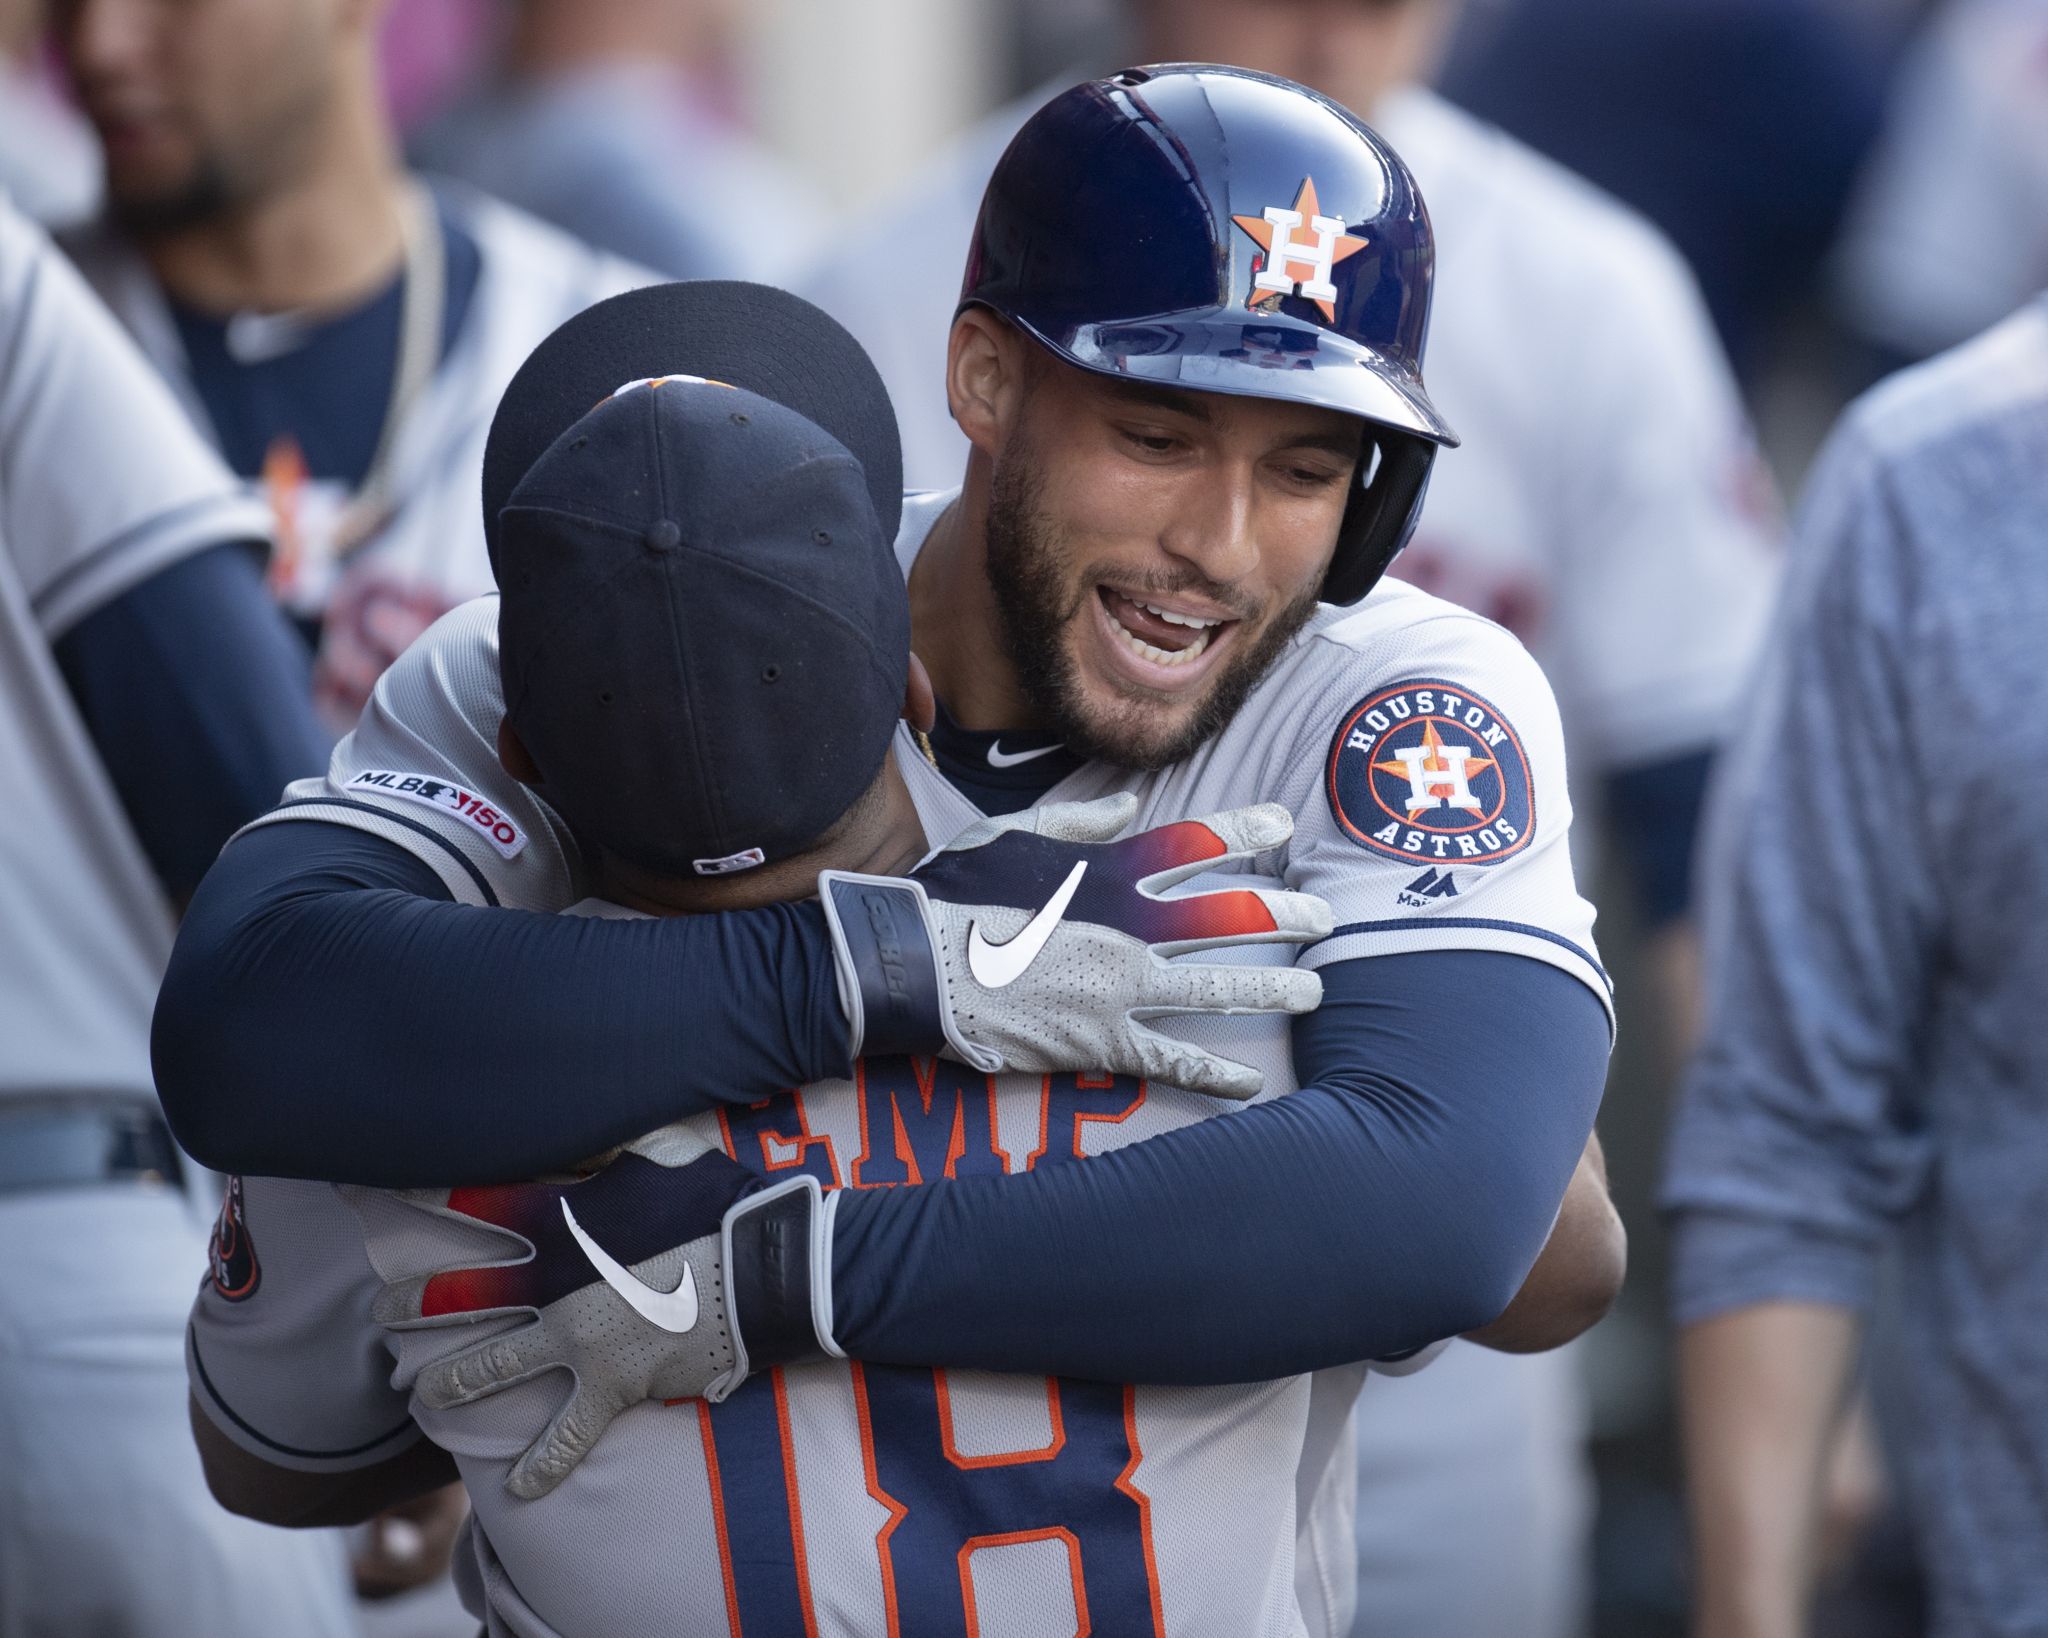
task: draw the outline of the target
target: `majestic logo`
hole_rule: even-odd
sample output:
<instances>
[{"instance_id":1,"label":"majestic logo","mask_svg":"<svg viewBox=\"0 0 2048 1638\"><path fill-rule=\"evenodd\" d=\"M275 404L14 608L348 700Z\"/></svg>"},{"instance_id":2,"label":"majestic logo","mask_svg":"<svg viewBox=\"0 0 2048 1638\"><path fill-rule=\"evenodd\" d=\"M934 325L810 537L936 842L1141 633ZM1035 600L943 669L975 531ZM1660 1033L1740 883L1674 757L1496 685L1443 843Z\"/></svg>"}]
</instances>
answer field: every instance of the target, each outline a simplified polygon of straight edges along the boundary
<instances>
[{"instance_id":1,"label":"majestic logo","mask_svg":"<svg viewBox=\"0 0 2048 1638\"><path fill-rule=\"evenodd\" d=\"M572 1235L605 1282L648 1322L673 1334L686 1334L696 1326L699 1315L699 1302L692 1268L686 1264L681 1279L673 1291L663 1292L649 1286L597 1244L577 1221L566 1197L561 1202L563 1216Z\"/></svg>"},{"instance_id":2,"label":"majestic logo","mask_svg":"<svg viewBox=\"0 0 2048 1638\"><path fill-rule=\"evenodd\" d=\"M1440 872L1431 866L1397 894L1397 902L1404 906L1416 908L1426 908L1430 901L1457 896L1458 891L1453 874L1448 871Z\"/></svg>"},{"instance_id":3,"label":"majestic logo","mask_svg":"<svg viewBox=\"0 0 2048 1638\"><path fill-rule=\"evenodd\" d=\"M970 925L967 952L970 971L977 982L989 989L1001 988L1015 981L1027 970L1056 929L1086 872L1086 861L1077 862L1058 890L1015 936L999 945L987 941L978 922Z\"/></svg>"},{"instance_id":4,"label":"majestic logo","mask_svg":"<svg viewBox=\"0 0 2048 1638\"><path fill-rule=\"evenodd\" d=\"M1326 783L1332 812L1343 831L1362 846L1394 857L1475 865L1496 864L1526 846L1535 826L1533 784L1526 757L1512 727L1488 701L1462 687L1432 680L1411 680L1375 692L1347 714L1333 741ZM1404 889L1400 902L1418 904L1457 893L1449 873L1431 870Z\"/></svg>"},{"instance_id":5,"label":"majestic logo","mask_svg":"<svg viewBox=\"0 0 2048 1638\"><path fill-rule=\"evenodd\" d=\"M261 1272L247 1227L243 1201L243 1186L241 1176L230 1176L209 1243L209 1277L214 1290L227 1301L239 1302L253 1295L260 1284Z\"/></svg>"},{"instance_id":6,"label":"majestic logo","mask_svg":"<svg viewBox=\"0 0 2048 1638\"><path fill-rule=\"evenodd\" d=\"M1322 214L1312 178L1304 178L1291 207L1268 206L1260 216L1233 215L1233 221L1263 249L1246 301L1251 308L1291 294L1315 302L1328 322L1334 323L1337 291L1331 276L1336 264L1367 248L1367 239L1347 233L1343 221Z\"/></svg>"},{"instance_id":7,"label":"majestic logo","mask_svg":"<svg viewBox=\"0 0 2048 1638\"><path fill-rule=\"evenodd\" d=\"M989 744L986 755L990 767L1001 770L1028 763L1063 749L1062 744L1054 744L1021 752L1003 752L1000 747L1000 739Z\"/></svg>"}]
</instances>

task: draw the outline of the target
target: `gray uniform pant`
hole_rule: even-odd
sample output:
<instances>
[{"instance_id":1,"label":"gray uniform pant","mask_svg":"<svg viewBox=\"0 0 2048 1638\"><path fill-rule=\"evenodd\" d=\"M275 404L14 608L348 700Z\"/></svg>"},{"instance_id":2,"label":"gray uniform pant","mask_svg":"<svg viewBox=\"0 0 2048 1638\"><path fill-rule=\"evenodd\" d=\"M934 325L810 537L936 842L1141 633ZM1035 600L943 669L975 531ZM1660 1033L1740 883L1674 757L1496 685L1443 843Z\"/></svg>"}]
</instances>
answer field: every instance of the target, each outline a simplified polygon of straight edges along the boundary
<instances>
[{"instance_id":1,"label":"gray uniform pant","mask_svg":"<svg viewBox=\"0 0 2048 1638\"><path fill-rule=\"evenodd\" d=\"M256 1638L345 1638L356 1629L339 1535L277 1530L229 1515L209 1495L188 1425L183 1333L192 1298L206 1267L206 1228L186 1195L162 1185L124 1183L0 1192L0 1638Z\"/></svg>"}]
</instances>

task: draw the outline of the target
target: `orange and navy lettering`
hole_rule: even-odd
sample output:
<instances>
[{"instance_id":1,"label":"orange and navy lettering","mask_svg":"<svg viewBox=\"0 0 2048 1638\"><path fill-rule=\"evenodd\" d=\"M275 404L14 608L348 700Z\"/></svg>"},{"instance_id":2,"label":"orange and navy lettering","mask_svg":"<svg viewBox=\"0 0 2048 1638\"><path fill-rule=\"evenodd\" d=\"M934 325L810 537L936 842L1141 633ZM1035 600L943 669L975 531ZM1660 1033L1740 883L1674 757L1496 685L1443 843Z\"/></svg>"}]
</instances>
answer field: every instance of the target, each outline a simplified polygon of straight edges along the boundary
<instances>
[{"instance_id":1,"label":"orange and navy lettering","mask_svg":"<svg viewBox=\"0 0 2048 1638\"><path fill-rule=\"evenodd\" d=\"M945 1371L853 1365L851 1371L867 1490L886 1512L875 1542L890 1638L908 1634L977 1638L986 1611L977 1608L975 1574L978 1555L1031 1542L1065 1554L1076 1632L1103 1638L1161 1638L1163 1626L1147 1498L1137 1481L1141 1461L1133 1390L1121 1385L1047 1379L1047 1433L1023 1449L967 1452L955 1426L952 1386ZM826 1188L895 1186L1005 1171L991 1078L947 1061L887 1058L856 1065L862 1150L845 1174L830 1139L811 1132L801 1091L727 1111L720 1117L728 1151L742 1163L768 1171L807 1170ZM737 1633L815 1633L785 1381L779 1371L751 1381L720 1406L698 1406L732 1623ZM1125 1121L1146 1102L1144 1083L1125 1077L1065 1075L1043 1078L1036 1140L1021 1166L1063 1163L1083 1156L1088 1123Z\"/></svg>"}]
</instances>

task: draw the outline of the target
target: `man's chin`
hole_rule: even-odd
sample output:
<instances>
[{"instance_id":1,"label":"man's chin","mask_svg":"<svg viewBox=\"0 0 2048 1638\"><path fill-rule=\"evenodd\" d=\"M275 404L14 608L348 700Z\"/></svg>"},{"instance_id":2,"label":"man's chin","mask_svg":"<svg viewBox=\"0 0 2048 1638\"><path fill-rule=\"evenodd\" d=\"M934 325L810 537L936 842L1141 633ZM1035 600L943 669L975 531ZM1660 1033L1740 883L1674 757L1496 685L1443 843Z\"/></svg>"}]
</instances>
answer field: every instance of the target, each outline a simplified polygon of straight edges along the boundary
<instances>
[{"instance_id":1,"label":"man's chin","mask_svg":"<svg viewBox=\"0 0 2048 1638\"><path fill-rule=\"evenodd\" d=\"M170 182L109 174L107 188L107 209L114 222L126 233L145 238L197 226L221 215L229 205L229 193L222 179L211 171L203 170Z\"/></svg>"}]
</instances>

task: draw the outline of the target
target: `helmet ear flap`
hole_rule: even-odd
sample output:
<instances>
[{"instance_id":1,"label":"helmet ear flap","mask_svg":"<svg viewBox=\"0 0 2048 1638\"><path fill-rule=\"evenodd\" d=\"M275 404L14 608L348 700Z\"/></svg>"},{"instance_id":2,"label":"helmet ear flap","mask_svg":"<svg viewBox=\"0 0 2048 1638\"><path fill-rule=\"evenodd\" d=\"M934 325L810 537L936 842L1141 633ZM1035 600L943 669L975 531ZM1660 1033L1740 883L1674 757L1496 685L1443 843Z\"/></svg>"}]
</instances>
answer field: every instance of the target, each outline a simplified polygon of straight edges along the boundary
<instances>
[{"instance_id":1,"label":"helmet ear flap","mask_svg":"<svg viewBox=\"0 0 2048 1638\"><path fill-rule=\"evenodd\" d=\"M1369 428L1366 451L1367 479L1351 495L1340 529L1337 547L1321 589L1321 600L1338 606L1357 602L1371 591L1413 532L1438 446L1429 440L1383 428Z\"/></svg>"}]
</instances>

